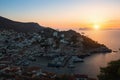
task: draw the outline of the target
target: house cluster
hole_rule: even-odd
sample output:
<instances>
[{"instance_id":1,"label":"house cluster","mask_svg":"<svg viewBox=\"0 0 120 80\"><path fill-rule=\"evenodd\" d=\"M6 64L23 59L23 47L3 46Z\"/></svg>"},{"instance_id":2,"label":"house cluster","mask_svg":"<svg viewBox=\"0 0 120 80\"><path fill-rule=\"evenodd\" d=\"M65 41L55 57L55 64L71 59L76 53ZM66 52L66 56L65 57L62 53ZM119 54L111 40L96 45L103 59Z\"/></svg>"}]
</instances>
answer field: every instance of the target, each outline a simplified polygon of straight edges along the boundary
<instances>
[{"instance_id":1,"label":"house cluster","mask_svg":"<svg viewBox=\"0 0 120 80\"><path fill-rule=\"evenodd\" d=\"M29 65L29 67L11 66L0 65L0 80L54 80L56 76L56 74L55 73L47 72L41 71L43 70L39 67L33 66L30 67Z\"/></svg>"},{"instance_id":2,"label":"house cluster","mask_svg":"<svg viewBox=\"0 0 120 80\"><path fill-rule=\"evenodd\" d=\"M42 71L42 69L38 67L33 66L29 67L24 67L12 66L8 66L10 67L3 65L1 65L0 68L1 69L0 72L0 80L59 80L57 79L62 80L66 78L66 80L97 80L93 78L89 78L87 75L75 74L64 76L66 75L58 75L54 73Z\"/></svg>"},{"instance_id":3,"label":"house cluster","mask_svg":"<svg viewBox=\"0 0 120 80\"><path fill-rule=\"evenodd\" d=\"M57 32L59 31L54 31L50 33L47 34L45 31L42 31L38 33L19 33L12 30L2 30L4 31L0 31L0 55L8 53L9 54L21 54L28 55L43 52L45 56L57 55L55 54L51 54L53 53L62 54L75 53L73 54L80 52L81 49L76 47L74 49L73 45L74 45L72 40L71 37L65 37L65 35L61 33ZM80 41L77 42L80 43ZM52 35L47 35L50 34Z\"/></svg>"},{"instance_id":4,"label":"house cluster","mask_svg":"<svg viewBox=\"0 0 120 80\"><path fill-rule=\"evenodd\" d=\"M88 77L87 75L76 74L66 75L68 76L62 75L58 75L54 73L50 72L42 71L43 70L39 67L34 66L26 67L10 66L0 65L0 80L59 80L57 79L62 80L66 78L66 80L96 80L96 79Z\"/></svg>"},{"instance_id":5,"label":"house cluster","mask_svg":"<svg viewBox=\"0 0 120 80\"><path fill-rule=\"evenodd\" d=\"M63 34L58 33L60 32L54 31L53 31L49 33L51 35L46 34L45 30L38 33L19 33L12 30L2 30L4 31L0 31L0 60L2 61L7 59L11 59L10 60L6 60L10 63L12 63L18 65L22 64L23 65L27 65L30 63L25 59L33 60L34 62L35 58L33 57L40 56L53 57L60 55L73 54L78 50L80 50L76 48L76 51L73 47L69 46L69 45L73 43L72 40L70 42L70 37L65 37L65 35Z\"/></svg>"},{"instance_id":6,"label":"house cluster","mask_svg":"<svg viewBox=\"0 0 120 80\"><path fill-rule=\"evenodd\" d=\"M0 79L3 80L55 80L56 78L56 74L48 72L44 72L39 66L29 66L31 60L32 61L36 61L36 57L48 57L52 58L50 66L51 65L64 66L68 60L71 56L72 55L78 52L80 52L80 47L78 48L79 47L73 44L76 40L72 39L75 37L67 37L62 33L56 32L58 31L48 32L43 31L36 33L28 33L16 32L12 30L2 30L4 31L0 31ZM79 42L81 45L82 38L79 38L78 44ZM77 61L81 59L75 58L71 58L75 61L76 59ZM76 78L72 80L82 80ZM81 79L84 80L88 80L86 79Z\"/></svg>"}]
</instances>

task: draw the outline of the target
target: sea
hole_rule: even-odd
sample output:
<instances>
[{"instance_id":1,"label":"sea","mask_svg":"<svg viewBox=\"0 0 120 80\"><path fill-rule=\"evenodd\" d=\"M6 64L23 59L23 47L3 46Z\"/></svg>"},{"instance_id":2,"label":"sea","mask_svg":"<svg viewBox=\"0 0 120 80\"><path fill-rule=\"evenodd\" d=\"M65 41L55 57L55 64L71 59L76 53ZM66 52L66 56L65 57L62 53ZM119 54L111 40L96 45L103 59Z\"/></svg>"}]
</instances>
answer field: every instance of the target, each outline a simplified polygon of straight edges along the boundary
<instances>
[{"instance_id":1,"label":"sea","mask_svg":"<svg viewBox=\"0 0 120 80\"><path fill-rule=\"evenodd\" d=\"M84 62L78 63L75 64L75 68L66 68L68 67L58 68L46 67L49 60L47 60L43 58L43 59L41 58L37 59L37 64L36 62L32 62L31 65L35 65L39 66L44 70L57 73L60 74L71 74L75 73L88 75L88 77L95 78L97 79L97 74L98 76L100 72L100 68L102 67L106 67L107 66L109 62L113 61L118 60L120 59L120 49L119 51L120 47L120 30L80 30L82 31L78 30L80 31L75 30L80 33L81 33L81 34L86 36L94 40L95 41L97 41L99 43L106 45L106 46L116 52L106 53L102 53L92 54L92 55L85 58L84 57Z\"/></svg>"},{"instance_id":2,"label":"sea","mask_svg":"<svg viewBox=\"0 0 120 80\"><path fill-rule=\"evenodd\" d=\"M120 30L79 30L78 32L98 42L99 43L104 44L109 48L113 50L115 52L108 53L104 53L94 54L90 56L85 58L83 63L77 64L76 65L75 69L73 70L75 74L76 73L86 74L90 77L97 78L97 76L100 72L100 68L102 67L106 67L107 66L109 62L113 61L118 60L120 59L120 49L119 51L120 47Z\"/></svg>"}]
</instances>

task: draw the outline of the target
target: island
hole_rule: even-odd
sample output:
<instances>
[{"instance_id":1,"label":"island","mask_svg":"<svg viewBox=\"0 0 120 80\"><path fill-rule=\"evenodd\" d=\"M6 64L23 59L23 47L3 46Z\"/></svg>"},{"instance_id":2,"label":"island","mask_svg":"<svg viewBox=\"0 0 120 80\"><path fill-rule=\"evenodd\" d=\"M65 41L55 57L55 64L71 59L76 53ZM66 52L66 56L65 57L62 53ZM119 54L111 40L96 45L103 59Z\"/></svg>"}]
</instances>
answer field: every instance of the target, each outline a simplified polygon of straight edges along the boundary
<instances>
[{"instance_id":1,"label":"island","mask_svg":"<svg viewBox=\"0 0 120 80\"><path fill-rule=\"evenodd\" d=\"M81 34L73 30L63 31L56 30L48 27L43 27L36 23L30 22L27 23L14 21L3 17L0 17L0 75L10 77L15 77L27 80L32 80L28 78L30 78L39 80L40 75L42 75L41 79L44 78L48 78L43 80L48 80L49 77L50 79L51 80L55 80L56 75L61 74L67 74L65 73L71 74L69 68L74 68L76 63L84 62L84 57L86 57L96 53L110 53L112 50L107 47L103 44L101 44L93 40L88 37ZM79 76L83 77L88 78L86 75L82 75L74 74L74 79L76 75L78 78ZM56 70L56 68L60 68L61 66L63 69L62 71Z\"/></svg>"}]
</instances>

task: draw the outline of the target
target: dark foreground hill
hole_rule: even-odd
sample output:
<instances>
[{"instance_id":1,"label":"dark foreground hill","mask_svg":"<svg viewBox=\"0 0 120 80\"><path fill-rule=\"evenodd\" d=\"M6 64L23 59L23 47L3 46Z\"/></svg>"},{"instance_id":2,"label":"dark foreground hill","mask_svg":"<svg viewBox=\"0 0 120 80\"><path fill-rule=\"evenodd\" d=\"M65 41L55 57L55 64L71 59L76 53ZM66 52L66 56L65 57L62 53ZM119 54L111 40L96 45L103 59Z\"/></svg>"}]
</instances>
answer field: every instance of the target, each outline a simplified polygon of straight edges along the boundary
<instances>
[{"instance_id":1,"label":"dark foreground hill","mask_svg":"<svg viewBox=\"0 0 120 80\"><path fill-rule=\"evenodd\" d=\"M12 29L18 32L36 32L42 29L43 29L43 27L36 23L30 22L26 23L14 21L0 16L0 29Z\"/></svg>"}]
</instances>

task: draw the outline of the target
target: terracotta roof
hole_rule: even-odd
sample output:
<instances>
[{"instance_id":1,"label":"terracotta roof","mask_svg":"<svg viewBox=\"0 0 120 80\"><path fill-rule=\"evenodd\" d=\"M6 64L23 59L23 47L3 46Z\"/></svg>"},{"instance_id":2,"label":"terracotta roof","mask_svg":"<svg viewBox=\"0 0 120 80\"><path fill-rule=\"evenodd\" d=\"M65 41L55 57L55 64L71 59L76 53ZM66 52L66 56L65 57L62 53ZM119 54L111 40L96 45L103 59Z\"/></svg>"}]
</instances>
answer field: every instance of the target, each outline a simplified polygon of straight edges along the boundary
<instances>
[{"instance_id":1,"label":"terracotta roof","mask_svg":"<svg viewBox=\"0 0 120 80\"><path fill-rule=\"evenodd\" d=\"M1 70L7 67L7 65L2 65L4 66L0 66L0 70Z\"/></svg>"},{"instance_id":2,"label":"terracotta roof","mask_svg":"<svg viewBox=\"0 0 120 80\"><path fill-rule=\"evenodd\" d=\"M11 67L5 70L5 72L16 72L21 68L14 66L16 67Z\"/></svg>"},{"instance_id":3,"label":"terracotta roof","mask_svg":"<svg viewBox=\"0 0 120 80\"><path fill-rule=\"evenodd\" d=\"M51 78L57 74L50 72L45 72L45 73L47 77L51 77Z\"/></svg>"},{"instance_id":4,"label":"terracotta roof","mask_svg":"<svg viewBox=\"0 0 120 80\"><path fill-rule=\"evenodd\" d=\"M26 70L29 72L40 70L40 67L34 66L30 67L29 66Z\"/></svg>"}]
</instances>

